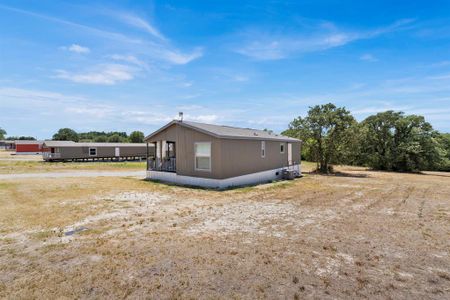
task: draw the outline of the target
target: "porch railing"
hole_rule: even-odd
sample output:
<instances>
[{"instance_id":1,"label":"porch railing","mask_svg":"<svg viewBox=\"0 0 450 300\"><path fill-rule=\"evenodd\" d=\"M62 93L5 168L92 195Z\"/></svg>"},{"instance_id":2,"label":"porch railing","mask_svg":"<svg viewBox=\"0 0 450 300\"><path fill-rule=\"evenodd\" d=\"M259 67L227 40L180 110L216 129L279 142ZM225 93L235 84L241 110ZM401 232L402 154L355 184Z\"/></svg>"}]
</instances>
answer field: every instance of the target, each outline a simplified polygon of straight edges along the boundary
<instances>
[{"instance_id":1,"label":"porch railing","mask_svg":"<svg viewBox=\"0 0 450 300\"><path fill-rule=\"evenodd\" d=\"M154 171L175 172L176 172L176 158L165 158L161 159L159 158L149 158L148 161L148 170Z\"/></svg>"}]
</instances>

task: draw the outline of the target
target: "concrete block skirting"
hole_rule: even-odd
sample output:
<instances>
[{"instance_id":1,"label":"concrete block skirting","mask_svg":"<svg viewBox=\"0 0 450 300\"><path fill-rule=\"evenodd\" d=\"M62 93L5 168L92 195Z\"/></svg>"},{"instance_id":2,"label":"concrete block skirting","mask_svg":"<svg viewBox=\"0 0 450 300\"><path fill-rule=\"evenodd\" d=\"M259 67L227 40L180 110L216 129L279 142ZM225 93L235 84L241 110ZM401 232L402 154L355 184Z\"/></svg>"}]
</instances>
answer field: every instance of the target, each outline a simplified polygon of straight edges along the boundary
<instances>
[{"instance_id":1,"label":"concrete block skirting","mask_svg":"<svg viewBox=\"0 0 450 300\"><path fill-rule=\"evenodd\" d=\"M215 188L222 189L230 187L249 185L260 183L269 182L277 179L281 179L282 175L282 170L286 168L279 168L245 175L223 179L214 179L179 175L175 173L156 171L147 171L147 180L155 180L183 185L197 186L209 188ZM301 170L300 165L295 165L288 168L296 170L301 176Z\"/></svg>"}]
</instances>

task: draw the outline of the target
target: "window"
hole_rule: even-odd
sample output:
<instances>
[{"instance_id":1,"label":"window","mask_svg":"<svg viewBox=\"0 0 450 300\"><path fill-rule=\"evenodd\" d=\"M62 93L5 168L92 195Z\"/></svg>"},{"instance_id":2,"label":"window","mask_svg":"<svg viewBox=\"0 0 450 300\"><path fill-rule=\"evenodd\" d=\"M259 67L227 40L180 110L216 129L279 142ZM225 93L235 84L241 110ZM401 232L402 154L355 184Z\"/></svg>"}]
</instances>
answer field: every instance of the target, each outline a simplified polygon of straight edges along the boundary
<instances>
[{"instance_id":1,"label":"window","mask_svg":"<svg viewBox=\"0 0 450 300\"><path fill-rule=\"evenodd\" d=\"M210 171L211 169L211 143L207 142L198 142L200 143L195 143L195 169L197 170L206 171Z\"/></svg>"},{"instance_id":2,"label":"window","mask_svg":"<svg viewBox=\"0 0 450 300\"><path fill-rule=\"evenodd\" d=\"M265 158L265 153L266 155L265 150L265 141L261 141L261 157L264 158Z\"/></svg>"},{"instance_id":3,"label":"window","mask_svg":"<svg viewBox=\"0 0 450 300\"><path fill-rule=\"evenodd\" d=\"M284 151L285 147L284 143L281 143L280 146L280 153L282 153L282 155L285 151L285 149Z\"/></svg>"},{"instance_id":4,"label":"window","mask_svg":"<svg viewBox=\"0 0 450 300\"><path fill-rule=\"evenodd\" d=\"M89 148L89 156L97 156L97 148Z\"/></svg>"}]
</instances>

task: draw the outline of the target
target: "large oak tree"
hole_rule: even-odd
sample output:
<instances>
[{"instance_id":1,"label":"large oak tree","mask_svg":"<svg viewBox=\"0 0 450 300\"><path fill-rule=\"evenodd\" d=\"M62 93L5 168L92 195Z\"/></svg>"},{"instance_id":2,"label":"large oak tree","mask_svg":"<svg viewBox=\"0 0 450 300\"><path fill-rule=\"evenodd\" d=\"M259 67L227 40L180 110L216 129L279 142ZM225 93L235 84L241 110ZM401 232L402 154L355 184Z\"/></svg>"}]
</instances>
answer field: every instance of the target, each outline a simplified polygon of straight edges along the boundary
<instances>
[{"instance_id":1,"label":"large oak tree","mask_svg":"<svg viewBox=\"0 0 450 300\"><path fill-rule=\"evenodd\" d=\"M331 163L339 161L344 149L346 145L348 131L356 122L350 112L343 107L337 107L331 103L323 105L317 105L310 108L306 117L299 117L295 119L289 124L289 129L282 133L303 140L304 147L308 149L310 157L317 163L318 170L322 172L329 172Z\"/></svg>"}]
</instances>

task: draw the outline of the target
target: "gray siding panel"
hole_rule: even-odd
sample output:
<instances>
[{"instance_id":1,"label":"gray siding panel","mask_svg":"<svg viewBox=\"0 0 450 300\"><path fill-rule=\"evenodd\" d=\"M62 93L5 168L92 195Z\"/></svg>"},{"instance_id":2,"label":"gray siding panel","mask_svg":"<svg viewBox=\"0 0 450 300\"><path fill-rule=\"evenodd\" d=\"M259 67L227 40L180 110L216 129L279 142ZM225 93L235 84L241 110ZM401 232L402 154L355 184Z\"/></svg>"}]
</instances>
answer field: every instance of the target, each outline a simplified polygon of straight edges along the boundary
<instances>
[{"instance_id":1,"label":"gray siding panel","mask_svg":"<svg viewBox=\"0 0 450 300\"><path fill-rule=\"evenodd\" d=\"M217 179L222 179L280 168L288 166L288 149L287 142L268 140L265 141L266 153L264 158L261 157L261 140L218 138L178 124L173 124L164 130L151 137L147 142L152 142L162 140L176 142L176 173L179 175ZM195 170L195 161L194 146L196 142L211 142L211 171L199 171ZM300 163L300 142L292 141L292 158L295 164ZM281 148L280 144L284 144L284 153L281 153Z\"/></svg>"},{"instance_id":2,"label":"gray siding panel","mask_svg":"<svg viewBox=\"0 0 450 300\"><path fill-rule=\"evenodd\" d=\"M221 161L220 157L221 148L220 146L221 140L206 134L181 126L176 126L177 134L176 146L177 166L177 174L181 175L202 177L209 178L219 178L221 173ZM211 171L201 171L195 170L195 157L194 146L196 142L211 142Z\"/></svg>"},{"instance_id":3,"label":"gray siding panel","mask_svg":"<svg viewBox=\"0 0 450 300\"><path fill-rule=\"evenodd\" d=\"M177 140L177 127L179 127L175 124L172 125L159 133L153 137L152 138L151 140L153 141L157 141L162 140L176 142Z\"/></svg>"},{"instance_id":4,"label":"gray siding panel","mask_svg":"<svg viewBox=\"0 0 450 300\"><path fill-rule=\"evenodd\" d=\"M97 156L89 156L89 147L66 147L58 147L61 155L61 159L65 159L94 158L110 158L115 157L115 147L105 147L97 146L91 148L97 148ZM118 146L120 149L120 156L122 157L131 156L139 156L146 157L147 150L146 146L131 146L133 147L125 146ZM150 155L154 155L154 147L150 147L149 151Z\"/></svg>"},{"instance_id":5,"label":"gray siding panel","mask_svg":"<svg viewBox=\"0 0 450 300\"><path fill-rule=\"evenodd\" d=\"M222 142L222 155L223 167L220 179L226 178L274 169L281 167L286 167L288 164L288 156L287 143L284 142L284 153L281 153L281 142L277 141L265 141L265 157L263 158L261 154L261 141L247 140L234 140L224 139ZM293 153L292 157L294 162L299 163L300 159L299 148L300 143L298 142L292 144L292 149Z\"/></svg>"}]
</instances>

